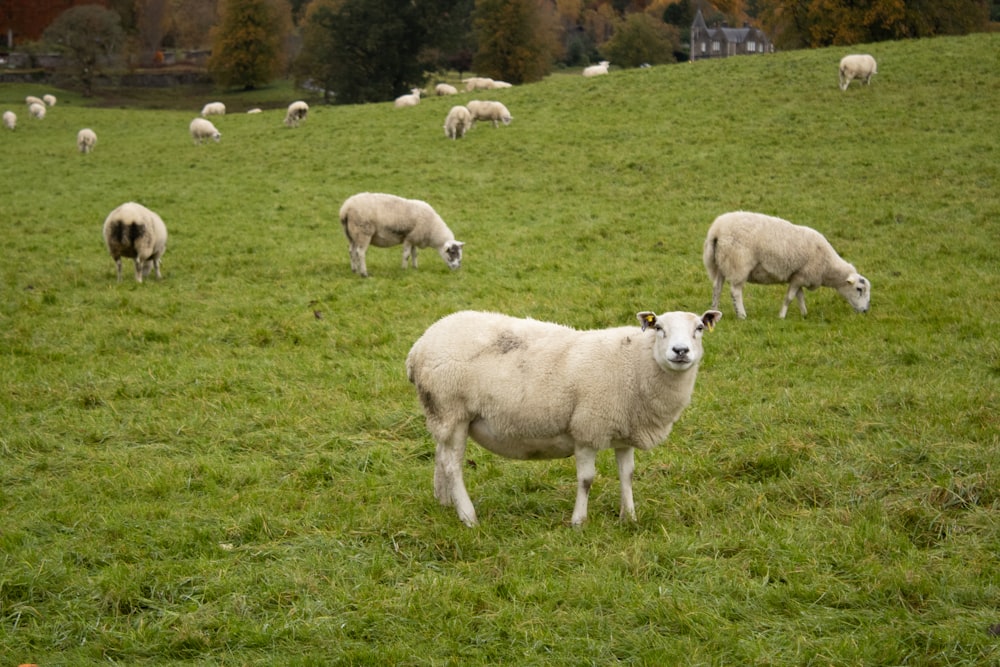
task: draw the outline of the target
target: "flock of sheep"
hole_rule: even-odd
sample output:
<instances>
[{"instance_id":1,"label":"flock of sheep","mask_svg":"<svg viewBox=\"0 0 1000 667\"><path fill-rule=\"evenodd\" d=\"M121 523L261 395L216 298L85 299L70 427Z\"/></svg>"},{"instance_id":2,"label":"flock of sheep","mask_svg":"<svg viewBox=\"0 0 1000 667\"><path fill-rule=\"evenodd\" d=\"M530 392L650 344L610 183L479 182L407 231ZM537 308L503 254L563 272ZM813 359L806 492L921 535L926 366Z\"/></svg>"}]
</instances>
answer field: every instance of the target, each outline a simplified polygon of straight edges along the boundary
<instances>
[{"instance_id":1,"label":"flock of sheep","mask_svg":"<svg viewBox=\"0 0 1000 667\"><path fill-rule=\"evenodd\" d=\"M648 450L663 442L690 400L703 351L702 338L723 316L718 309L723 285L728 280L736 317L747 317L741 294L746 283L788 285L779 316L784 318L793 299L806 316L804 289L833 288L858 312L869 312L872 284L840 256L819 231L764 214L736 210L719 216L709 226L701 257L712 286L712 307L700 315L687 312L637 312L638 326L582 331L555 324L488 312L462 311L446 316L430 326L413 345L405 361L407 378L414 385L435 445L434 495L441 504L455 507L460 520L470 527L477 523L475 510L464 484L462 474L468 437L500 456L525 460L576 457L577 491L571 524L584 523L598 450L615 449L620 485L620 518L635 520L632 486L635 449ZM366 249L402 245L402 268L417 267L417 249L433 248L452 271L461 267L463 244L429 203L385 193L362 192L345 199L339 211L354 274L367 278ZM114 209L104 221L102 236L122 280L121 257L133 259L138 283L152 272L161 277L160 263L167 245L167 228L159 215L140 204L129 201ZM451 108L444 124L447 138L461 138L477 119L509 124L512 116L500 102L474 101ZM871 56L851 55L839 62L840 89L856 79L869 83L877 68ZM206 116L225 114L224 104L211 102L189 126L195 142L222 137ZM308 115L308 106L299 100L289 105L283 124L295 128ZM81 153L91 151L97 135L85 128L77 136ZM499 82L479 77L466 80L467 91L493 87ZM395 107L418 104L421 91L396 99ZM28 98L36 118L38 104L54 106L55 97L44 101ZM3 124L13 130L17 118L9 111L3 115ZM438 95L454 94L454 87L438 83ZM596 70L584 76L607 73L607 61Z\"/></svg>"}]
</instances>

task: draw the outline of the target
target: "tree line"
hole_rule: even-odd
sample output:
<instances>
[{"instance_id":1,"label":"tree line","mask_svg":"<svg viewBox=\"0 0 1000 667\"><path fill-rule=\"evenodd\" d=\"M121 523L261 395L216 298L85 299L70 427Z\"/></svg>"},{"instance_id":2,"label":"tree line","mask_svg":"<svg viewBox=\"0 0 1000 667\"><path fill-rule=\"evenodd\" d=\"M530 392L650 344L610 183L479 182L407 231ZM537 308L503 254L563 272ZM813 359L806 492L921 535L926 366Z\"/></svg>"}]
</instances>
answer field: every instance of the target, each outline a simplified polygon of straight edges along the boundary
<instances>
[{"instance_id":1,"label":"tree line","mask_svg":"<svg viewBox=\"0 0 1000 667\"><path fill-rule=\"evenodd\" d=\"M695 13L700 10L709 25L754 23L768 33L778 49L808 48L981 31L1000 18L999 0L680 0L109 0L109 7L83 5L67 10L45 30L44 43L64 53L86 95L102 61L122 53L133 65L170 48L211 48L208 70L221 87L255 88L284 76L323 91L329 101L343 103L386 101L419 85L438 72L475 73L518 84L540 80L558 66L575 67L606 59L621 67L668 63L687 58L686 43Z\"/></svg>"}]
</instances>

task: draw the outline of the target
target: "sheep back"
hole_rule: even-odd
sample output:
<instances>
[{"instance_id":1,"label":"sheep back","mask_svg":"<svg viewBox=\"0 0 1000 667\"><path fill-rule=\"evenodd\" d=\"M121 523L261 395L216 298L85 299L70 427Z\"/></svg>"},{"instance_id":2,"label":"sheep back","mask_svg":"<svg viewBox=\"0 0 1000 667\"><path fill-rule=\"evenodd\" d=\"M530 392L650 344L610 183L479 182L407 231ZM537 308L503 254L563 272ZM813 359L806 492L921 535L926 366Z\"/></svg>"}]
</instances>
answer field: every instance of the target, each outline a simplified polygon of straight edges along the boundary
<instances>
[{"instance_id":1,"label":"sheep back","mask_svg":"<svg viewBox=\"0 0 1000 667\"><path fill-rule=\"evenodd\" d=\"M109 253L116 263L119 283L121 279L121 257L133 258L135 262L135 276L137 281L141 283L151 270L155 269L157 278L161 278L160 261L166 249L168 235L165 224L159 215L142 205L134 202L126 202L115 209L108 215L103 225L103 237Z\"/></svg>"},{"instance_id":2,"label":"sheep back","mask_svg":"<svg viewBox=\"0 0 1000 667\"><path fill-rule=\"evenodd\" d=\"M852 80L856 79L865 81L866 85L870 85L871 77L877 73L877 64L874 58L868 54L852 54L843 57L839 64L839 86L842 91L847 89Z\"/></svg>"},{"instance_id":3,"label":"sheep back","mask_svg":"<svg viewBox=\"0 0 1000 667\"><path fill-rule=\"evenodd\" d=\"M467 130L471 128L473 121L473 117L467 107L461 105L457 105L452 107L446 117L444 125L444 129L446 137L453 139L463 138Z\"/></svg>"},{"instance_id":4,"label":"sheep back","mask_svg":"<svg viewBox=\"0 0 1000 667\"><path fill-rule=\"evenodd\" d=\"M191 122L189 126L190 133L193 139L195 144L201 144L203 140L210 138L217 142L221 140L221 134L216 128L212 122L204 118L196 117Z\"/></svg>"}]
</instances>

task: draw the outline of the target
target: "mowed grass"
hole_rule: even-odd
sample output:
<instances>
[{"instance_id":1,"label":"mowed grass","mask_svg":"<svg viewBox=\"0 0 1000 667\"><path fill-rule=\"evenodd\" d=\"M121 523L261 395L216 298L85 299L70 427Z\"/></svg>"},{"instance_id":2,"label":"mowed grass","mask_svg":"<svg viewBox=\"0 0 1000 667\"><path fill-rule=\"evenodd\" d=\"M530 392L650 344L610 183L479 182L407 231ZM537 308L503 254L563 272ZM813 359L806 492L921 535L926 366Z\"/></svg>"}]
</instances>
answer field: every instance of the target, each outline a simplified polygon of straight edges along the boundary
<instances>
[{"instance_id":1,"label":"mowed grass","mask_svg":"<svg viewBox=\"0 0 1000 667\"><path fill-rule=\"evenodd\" d=\"M18 129L0 132L0 384L0 662L41 664L758 665L983 665L1000 663L1000 304L999 35L863 45L880 63L871 87L838 91L835 70L844 48L621 71L596 79L566 75L496 93L515 116L510 127L477 126L463 141L447 141L441 127L450 105L473 97L427 98L416 108L314 106L302 128L285 130L280 109L244 115L258 101L228 97L220 144L193 146L186 127L207 99L192 99L190 111L95 108L65 90L44 121L29 119L22 97L50 91L38 86L0 85L0 107L18 112ZM777 320L783 289L750 285L744 295L750 319L737 322L726 294L722 322L710 336L693 401L665 445L637 456L635 525L618 523L618 481L611 453L600 455L587 526L569 528L576 478L572 460L514 463L469 445L466 480L482 525L468 530L432 497L433 449L403 363L412 342L437 318L462 308L488 309L587 328L631 324L638 310L706 310L712 293L700 259L703 236L715 215L734 209L757 210L817 228L874 283L872 312L859 316L830 289L808 293L809 316ZM423 251L418 271L401 269L401 248L370 250L368 281L352 275L337 212L345 197L363 190L390 192L431 202L466 245L464 267L451 273L432 251ZM159 211L171 232L161 281L118 283L99 231L107 213L129 199ZM99 134L94 154L77 154L74 135L85 126Z\"/></svg>"}]
</instances>

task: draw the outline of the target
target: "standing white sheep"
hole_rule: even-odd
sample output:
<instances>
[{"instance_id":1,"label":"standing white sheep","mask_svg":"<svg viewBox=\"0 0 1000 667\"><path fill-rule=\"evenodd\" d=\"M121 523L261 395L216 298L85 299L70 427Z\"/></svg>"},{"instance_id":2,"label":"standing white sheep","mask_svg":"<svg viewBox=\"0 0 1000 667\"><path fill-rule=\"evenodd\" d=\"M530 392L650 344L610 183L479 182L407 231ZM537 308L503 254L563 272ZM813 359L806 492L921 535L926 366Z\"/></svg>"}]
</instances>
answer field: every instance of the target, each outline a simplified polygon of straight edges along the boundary
<instances>
[{"instance_id":1,"label":"standing white sheep","mask_svg":"<svg viewBox=\"0 0 1000 667\"><path fill-rule=\"evenodd\" d=\"M45 118L46 114L46 107L42 104L34 103L29 106L29 113L31 117L40 120Z\"/></svg>"},{"instance_id":2,"label":"standing white sheep","mask_svg":"<svg viewBox=\"0 0 1000 667\"><path fill-rule=\"evenodd\" d=\"M196 145L200 145L205 140L210 138L217 142L221 140L221 134L209 120L197 117L191 121L189 127L190 133Z\"/></svg>"},{"instance_id":3,"label":"standing white sheep","mask_svg":"<svg viewBox=\"0 0 1000 667\"><path fill-rule=\"evenodd\" d=\"M417 268L417 248L433 247L453 271L461 266L463 242L456 241L452 232L442 219L430 205L423 201L404 198L389 194L364 192L353 195L344 202L338 214L348 241L352 271L363 277L368 277L365 257L368 246L385 247L403 244L402 266L405 270L412 259L412 268Z\"/></svg>"},{"instance_id":4,"label":"standing white sheep","mask_svg":"<svg viewBox=\"0 0 1000 667\"><path fill-rule=\"evenodd\" d=\"M394 101L394 107L399 108L416 106L420 102L421 90L418 88L412 88L410 94L397 97Z\"/></svg>"},{"instance_id":5,"label":"standing white sheep","mask_svg":"<svg viewBox=\"0 0 1000 667\"><path fill-rule=\"evenodd\" d=\"M823 235L812 228L796 225L782 219L757 213L738 211L724 214L715 219L708 232L703 249L703 261L713 286L712 308L718 308L723 283L728 279L737 318L747 318L741 295L745 283L764 284L789 284L779 315L783 319L792 300L797 298L802 316L807 314L803 288L833 287L851 304L855 311L865 313L870 309L871 283L856 271L855 267L842 259Z\"/></svg>"},{"instance_id":6,"label":"standing white sheep","mask_svg":"<svg viewBox=\"0 0 1000 667\"><path fill-rule=\"evenodd\" d=\"M607 74L610 63L609 61L600 61L598 64L586 67L581 74L585 77L592 77Z\"/></svg>"},{"instance_id":7,"label":"standing white sheep","mask_svg":"<svg viewBox=\"0 0 1000 667\"><path fill-rule=\"evenodd\" d=\"M475 90L486 90L491 88L493 81L490 77L470 77L463 80L467 93Z\"/></svg>"},{"instance_id":8,"label":"standing white sheep","mask_svg":"<svg viewBox=\"0 0 1000 667\"><path fill-rule=\"evenodd\" d=\"M16 128L17 118L16 114L13 112L8 110L3 113L2 120L4 127L10 130L14 130Z\"/></svg>"},{"instance_id":9,"label":"standing white sheep","mask_svg":"<svg viewBox=\"0 0 1000 667\"><path fill-rule=\"evenodd\" d=\"M494 101L472 100L467 103L467 107L471 114L474 122L480 120L490 121L495 129L501 121L504 125L508 125L512 122L512 117L507 107L498 101Z\"/></svg>"},{"instance_id":10,"label":"standing white sheep","mask_svg":"<svg viewBox=\"0 0 1000 667\"><path fill-rule=\"evenodd\" d=\"M141 282L154 268L157 279L161 278L160 263L166 248L167 238L167 229L159 215L142 205L134 202L127 202L113 210L106 219L103 226L103 235L107 248L117 267L118 283L122 280L121 257L134 258L136 281Z\"/></svg>"},{"instance_id":11,"label":"standing white sheep","mask_svg":"<svg viewBox=\"0 0 1000 667\"><path fill-rule=\"evenodd\" d=\"M57 100L55 96L51 94L45 94L42 99L47 106L52 107L56 105Z\"/></svg>"},{"instance_id":12,"label":"standing white sheep","mask_svg":"<svg viewBox=\"0 0 1000 667\"><path fill-rule=\"evenodd\" d=\"M283 122L286 127L298 127L300 122L305 120L308 114L309 108L308 104L301 100L293 102L288 106L285 117Z\"/></svg>"},{"instance_id":13,"label":"standing white sheep","mask_svg":"<svg viewBox=\"0 0 1000 667\"><path fill-rule=\"evenodd\" d=\"M34 104L36 104L44 106L45 104L44 100L36 96L28 95L25 99L25 104L29 107Z\"/></svg>"},{"instance_id":14,"label":"standing white sheep","mask_svg":"<svg viewBox=\"0 0 1000 667\"><path fill-rule=\"evenodd\" d=\"M450 315L433 324L413 345L406 360L407 377L415 386L429 430L436 443L434 493L441 505L454 505L461 520L470 527L477 523L476 513L465 486L462 473L468 436L493 453L513 459L530 460L576 457L577 491L571 523L578 526L586 520L589 491L594 480L597 451L614 448L620 480L620 518L635 520L632 486L635 449L648 450L663 442L691 398L702 353L702 333L717 324L722 314L713 310L702 314L637 312L640 326L581 331L560 325L492 313L465 311Z\"/></svg>"},{"instance_id":15,"label":"standing white sheep","mask_svg":"<svg viewBox=\"0 0 1000 667\"><path fill-rule=\"evenodd\" d=\"M226 115L226 107L224 103L220 102L212 102L205 104L201 112L201 116L206 117L212 115Z\"/></svg>"},{"instance_id":16,"label":"standing white sheep","mask_svg":"<svg viewBox=\"0 0 1000 667\"><path fill-rule=\"evenodd\" d=\"M450 84L442 83L438 83L435 87L435 94L438 96L454 95L458 92L456 88Z\"/></svg>"},{"instance_id":17,"label":"standing white sheep","mask_svg":"<svg viewBox=\"0 0 1000 667\"><path fill-rule=\"evenodd\" d=\"M96 145L97 141L96 133L91 128L84 128L79 131L77 135L77 147L80 152L86 154L92 151Z\"/></svg>"},{"instance_id":18,"label":"standing white sheep","mask_svg":"<svg viewBox=\"0 0 1000 667\"><path fill-rule=\"evenodd\" d=\"M864 81L866 85L870 85L870 81L872 76L877 73L877 64L875 60L871 55L865 54L851 54L843 57L839 64L839 86L842 91L846 91L852 80L856 79Z\"/></svg>"},{"instance_id":19,"label":"standing white sheep","mask_svg":"<svg viewBox=\"0 0 1000 667\"><path fill-rule=\"evenodd\" d=\"M466 106L456 105L451 108L445 120L444 129L446 137L454 140L459 138L463 138L466 132L471 128L473 121L472 115Z\"/></svg>"}]
</instances>

